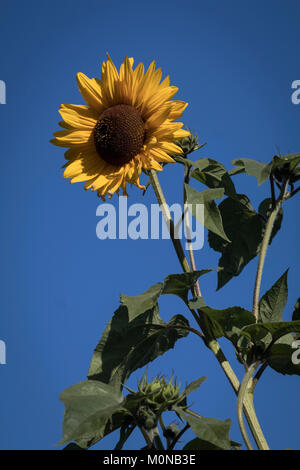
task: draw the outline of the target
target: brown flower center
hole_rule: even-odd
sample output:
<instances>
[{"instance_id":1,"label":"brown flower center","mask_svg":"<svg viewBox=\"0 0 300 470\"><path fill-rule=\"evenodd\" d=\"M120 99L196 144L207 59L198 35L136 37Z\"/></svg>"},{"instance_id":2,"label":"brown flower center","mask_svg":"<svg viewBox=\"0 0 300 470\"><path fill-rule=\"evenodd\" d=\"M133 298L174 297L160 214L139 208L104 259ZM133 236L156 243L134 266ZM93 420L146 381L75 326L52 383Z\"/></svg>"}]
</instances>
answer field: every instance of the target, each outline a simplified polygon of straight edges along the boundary
<instances>
[{"instance_id":1,"label":"brown flower center","mask_svg":"<svg viewBox=\"0 0 300 470\"><path fill-rule=\"evenodd\" d=\"M132 160L140 151L143 145L145 136L145 126L139 111L133 107L125 104L119 104L111 107L104 111L100 117L94 129L94 140L97 152L107 162L113 165L120 166Z\"/></svg>"}]
</instances>

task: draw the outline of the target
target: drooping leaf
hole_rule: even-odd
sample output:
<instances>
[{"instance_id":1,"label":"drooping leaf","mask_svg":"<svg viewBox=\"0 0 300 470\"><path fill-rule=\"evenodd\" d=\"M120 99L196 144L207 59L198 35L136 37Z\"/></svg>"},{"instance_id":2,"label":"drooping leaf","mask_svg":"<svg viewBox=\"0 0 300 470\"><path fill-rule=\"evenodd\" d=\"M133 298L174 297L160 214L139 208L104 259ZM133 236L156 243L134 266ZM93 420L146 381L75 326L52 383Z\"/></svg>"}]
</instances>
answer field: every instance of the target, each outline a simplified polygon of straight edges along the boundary
<instances>
[{"instance_id":1,"label":"drooping leaf","mask_svg":"<svg viewBox=\"0 0 300 470\"><path fill-rule=\"evenodd\" d=\"M202 450L203 449L211 450L213 446L223 450L230 450L231 448L229 434L231 424L231 420L222 421L214 418L196 417L189 414L180 407L174 407L174 411L191 426L192 430L203 444Z\"/></svg>"},{"instance_id":2,"label":"drooping leaf","mask_svg":"<svg viewBox=\"0 0 300 470\"><path fill-rule=\"evenodd\" d=\"M148 290L141 294L134 296L121 295L121 303L127 307L131 318L135 318L138 314L154 307L161 295L171 294L179 296L184 302L187 302L189 289L190 291L199 277L214 270L215 269L203 269L187 273L171 274L166 277L162 283L158 283L149 288Z\"/></svg>"},{"instance_id":3,"label":"drooping leaf","mask_svg":"<svg viewBox=\"0 0 300 470\"><path fill-rule=\"evenodd\" d=\"M258 254L263 235L265 223L262 217L254 211L248 198L243 195L237 195L233 198L228 198L221 202L219 206L220 211L224 225L224 229L231 241L229 245L214 233L210 232L208 239L210 245L213 249L222 253L219 263L219 268L223 268L218 272L218 290L222 287L235 276L238 276L247 264Z\"/></svg>"},{"instance_id":4,"label":"drooping leaf","mask_svg":"<svg viewBox=\"0 0 300 470\"><path fill-rule=\"evenodd\" d=\"M232 160L232 164L237 166L241 170L238 172L244 172L251 176L255 177L257 180L259 186L268 179L270 175L271 171L271 165L247 158L240 158Z\"/></svg>"},{"instance_id":5,"label":"drooping leaf","mask_svg":"<svg viewBox=\"0 0 300 470\"><path fill-rule=\"evenodd\" d=\"M135 296L121 295L122 305L118 308L109 322L94 352L87 377L106 383L114 383L117 388L123 384L134 370L145 365L174 346L175 342L188 334L188 321L180 315L173 317L167 325L160 317L157 303L160 295L175 294L188 303L188 294L198 277L213 270L208 269L189 273L173 274L166 277L162 283L157 283L142 294Z\"/></svg>"},{"instance_id":6,"label":"drooping leaf","mask_svg":"<svg viewBox=\"0 0 300 470\"><path fill-rule=\"evenodd\" d=\"M202 296L200 297L195 298L197 299L193 299L188 302L188 305L190 309L200 309L206 306L206 304L203 297Z\"/></svg>"},{"instance_id":7,"label":"drooping leaf","mask_svg":"<svg viewBox=\"0 0 300 470\"><path fill-rule=\"evenodd\" d=\"M251 325L246 326L241 330L241 334L242 334L249 338L255 344L265 345L267 347L274 343L284 336L290 333L296 333L300 332L300 320L295 321L287 322L279 322L259 323Z\"/></svg>"},{"instance_id":8,"label":"drooping leaf","mask_svg":"<svg viewBox=\"0 0 300 470\"><path fill-rule=\"evenodd\" d=\"M128 320L130 321L137 317L138 315L154 308L160 295L162 294L163 284L161 283L157 283L149 288L148 290L143 293L136 296L129 296L121 294L120 298L123 305L127 307L129 316Z\"/></svg>"},{"instance_id":9,"label":"drooping leaf","mask_svg":"<svg viewBox=\"0 0 300 470\"><path fill-rule=\"evenodd\" d=\"M182 316L178 315L172 318L167 325L161 318L158 309L158 305L129 320L128 308L122 305L115 313L103 334L101 339L94 352L89 370L88 377L94 379L113 384L116 388L120 388L126 381L132 372L139 368L144 366L173 347L176 341L188 334L188 321Z\"/></svg>"},{"instance_id":10,"label":"drooping leaf","mask_svg":"<svg viewBox=\"0 0 300 470\"><path fill-rule=\"evenodd\" d=\"M192 177L199 181L210 188L223 188L226 195L230 196L236 193L234 184L224 166L219 162L215 160L208 158L202 158L202 159L194 163L194 170L192 173Z\"/></svg>"},{"instance_id":11,"label":"drooping leaf","mask_svg":"<svg viewBox=\"0 0 300 470\"><path fill-rule=\"evenodd\" d=\"M116 412L121 412L124 399L121 393L109 385L96 381L89 380L80 382L63 391L60 396L61 401L63 401L65 406L65 411L63 427L63 436L60 445L65 444L71 441L78 441L79 445L83 442L87 444L90 440L94 440L96 435L98 440L104 435L105 429L108 422Z\"/></svg>"},{"instance_id":12,"label":"drooping leaf","mask_svg":"<svg viewBox=\"0 0 300 470\"><path fill-rule=\"evenodd\" d=\"M164 281L162 290L161 294L171 294L179 296L184 302L188 302L188 295L189 291L194 285L198 278L203 275L214 270L212 269L204 269L202 270L194 271L189 273L173 274L166 277Z\"/></svg>"},{"instance_id":13,"label":"drooping leaf","mask_svg":"<svg viewBox=\"0 0 300 470\"><path fill-rule=\"evenodd\" d=\"M190 205L192 215L209 230L214 233L218 235L227 242L230 243L230 241L224 231L221 214L217 205L215 201L216 198L222 198L224 194L224 188L208 189L204 190L200 192L196 190L189 185L185 183L185 203ZM200 215L200 218L196 208L200 204L204 205L204 221Z\"/></svg>"},{"instance_id":14,"label":"drooping leaf","mask_svg":"<svg viewBox=\"0 0 300 470\"><path fill-rule=\"evenodd\" d=\"M288 293L287 279L288 269L285 272L268 291L264 294L260 300L259 307L259 322L278 322L282 320L282 316L284 308L286 304Z\"/></svg>"},{"instance_id":15,"label":"drooping leaf","mask_svg":"<svg viewBox=\"0 0 300 470\"><path fill-rule=\"evenodd\" d=\"M253 314L249 311L237 306L224 309L213 309L209 307L205 307L201 309L202 314L205 315L209 323L210 329L210 334L216 339L224 336L228 339L233 342L234 345L237 345L239 337L239 333L242 328L248 325L255 323L255 318Z\"/></svg>"}]
</instances>

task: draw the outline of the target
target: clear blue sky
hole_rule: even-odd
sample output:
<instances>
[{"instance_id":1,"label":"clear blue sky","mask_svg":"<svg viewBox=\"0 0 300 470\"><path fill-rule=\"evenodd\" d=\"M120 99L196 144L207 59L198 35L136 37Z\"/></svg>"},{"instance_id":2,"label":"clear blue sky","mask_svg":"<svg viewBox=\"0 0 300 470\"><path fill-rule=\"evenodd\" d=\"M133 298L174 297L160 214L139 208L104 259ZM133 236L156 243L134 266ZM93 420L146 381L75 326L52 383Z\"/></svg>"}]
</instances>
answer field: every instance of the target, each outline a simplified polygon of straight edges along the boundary
<instances>
[{"instance_id":1,"label":"clear blue sky","mask_svg":"<svg viewBox=\"0 0 300 470\"><path fill-rule=\"evenodd\" d=\"M181 272L169 240L101 241L96 237L96 208L100 202L94 193L84 193L82 184L70 185L62 177L63 151L48 143L59 119L57 109L61 103L83 103L75 82L75 75L79 70L90 76L99 76L101 63L108 51L118 66L126 54L147 64L153 59L180 89L177 98L190 102L183 119L208 145L197 157L208 156L221 161L230 169L233 157L248 157L267 162L280 148L283 153L300 151L300 105L293 105L290 98L292 81L300 79L299 44L300 3L295 0L283 1L199 1L106 2L99 0L32 1L5 0L0 5L0 78L7 84L7 105L0 105L2 177L0 204L2 217L1 240L1 297L0 338L7 343L7 365L0 365L0 449L54 449L61 436L63 405L58 398L63 389L85 378L92 352L107 322L119 303L119 294L137 295L170 273ZM204 375L209 378L192 397L195 410L205 416L233 420L231 438L240 441L236 417L235 397L215 359L197 338L190 337L179 342L176 348L149 366L149 374L163 373L169 377L174 369L183 384ZM256 390L256 408L271 448L299 448L299 377L285 377L267 369ZM299 292L299 198L286 203L283 229L269 250L262 290L269 288L289 266L289 297L284 319L289 319ZM208 305L220 308L236 305L250 308L257 260L252 261L240 276L216 293L216 274L202 278L201 285ZM177 201L182 167L169 165L161 179L169 201ZM258 188L255 179L236 178L238 192L248 192L255 207L267 195L268 185ZM161 301L161 313L165 319L176 313L187 313L181 300L168 296ZM216 267L218 258L205 241L204 248L197 253L198 268ZM131 188L129 202L155 202L150 189L144 200L138 188ZM134 449L144 444L136 433L127 446ZM104 439L97 448L110 448L117 436ZM231 348L222 342L229 357L234 359ZM133 387L141 371L129 381ZM240 378L243 370L235 364Z\"/></svg>"}]
</instances>

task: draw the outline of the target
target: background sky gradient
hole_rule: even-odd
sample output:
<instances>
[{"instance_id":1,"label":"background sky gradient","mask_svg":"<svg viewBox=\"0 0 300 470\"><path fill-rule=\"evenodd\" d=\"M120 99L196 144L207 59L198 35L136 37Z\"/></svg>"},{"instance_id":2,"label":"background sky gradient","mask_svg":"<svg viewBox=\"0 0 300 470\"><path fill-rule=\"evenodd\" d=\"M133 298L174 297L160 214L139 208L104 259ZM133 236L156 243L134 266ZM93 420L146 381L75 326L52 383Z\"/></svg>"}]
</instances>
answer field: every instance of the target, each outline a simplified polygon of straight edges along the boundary
<instances>
[{"instance_id":1,"label":"background sky gradient","mask_svg":"<svg viewBox=\"0 0 300 470\"><path fill-rule=\"evenodd\" d=\"M282 153L300 152L300 106L291 103L292 81L300 79L299 44L300 3L296 0L191 1L105 2L100 0L0 1L0 77L7 85L7 105L0 105L2 177L0 205L2 214L1 243L1 299L0 338L7 344L7 365L0 365L0 449L54 449L61 436L63 405L59 400L59 393L68 386L85 379L92 353L107 322L118 305L120 293L137 295L170 273L181 272L169 240L99 240L96 236L96 208L100 202L94 193L84 192L82 184L69 185L62 177L63 150L48 143L60 119L57 109L61 103L84 104L75 82L75 74L80 71L92 77L100 77L101 63L108 51L118 68L126 54L147 65L154 59L179 90L176 98L190 102L182 120L198 134L200 141L209 143L192 158L211 157L231 168L231 160L238 157L248 157L267 162L280 149ZM177 342L176 348L149 365L149 377L161 372L169 378L174 370L183 385L202 375L208 379L191 397L194 409L204 416L233 420L231 439L241 442L236 416L236 400L231 388L213 355L201 345L197 336ZM269 444L274 449L300 449L299 430L299 377L281 375L267 369L256 389L255 406ZM283 229L275 239L268 253L262 288L263 293L289 268L289 296L284 318L290 319L293 307L299 295L299 197L285 204ZM235 305L250 309L257 261L253 260L239 276L216 293L216 273L201 278L201 287L208 305L219 309ZM237 176L235 180L238 192L247 192L255 208L268 194L269 184L258 187L255 178ZM177 202L182 166L169 165L160 177L169 202ZM180 299L167 296L160 301L161 314L165 320L178 313L188 314ZM218 257L205 240L204 248L195 254L199 269L217 267ZM141 191L134 187L129 190L129 203L142 202L149 204L156 202L150 188L143 199ZM230 344L220 341L240 378L244 370L236 363ZM142 436L135 432L128 442L128 450L144 446ZM118 437L112 434L94 448L110 449ZM128 384L134 387L143 370L133 375ZM185 442L192 437L187 432ZM117 206L118 197L111 201Z\"/></svg>"}]
</instances>

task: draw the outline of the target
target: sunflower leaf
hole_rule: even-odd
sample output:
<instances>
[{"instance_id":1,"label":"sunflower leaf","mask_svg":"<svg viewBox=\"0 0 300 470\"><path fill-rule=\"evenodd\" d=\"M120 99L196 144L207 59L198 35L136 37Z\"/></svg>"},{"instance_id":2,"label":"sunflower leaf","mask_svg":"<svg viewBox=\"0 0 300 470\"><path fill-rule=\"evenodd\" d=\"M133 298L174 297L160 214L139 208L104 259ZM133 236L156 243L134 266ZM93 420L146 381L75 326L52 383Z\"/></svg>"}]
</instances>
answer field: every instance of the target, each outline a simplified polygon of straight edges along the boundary
<instances>
[{"instance_id":1,"label":"sunflower leaf","mask_svg":"<svg viewBox=\"0 0 300 470\"><path fill-rule=\"evenodd\" d=\"M145 311L140 311L134 317L126 305L123 305L118 308L103 334L101 339L95 349L92 359L88 375L89 378L112 384L117 388L122 387L132 372L150 362L170 349L174 347L175 342L188 334L188 322L183 316L174 316L167 325L160 317L157 305Z\"/></svg>"},{"instance_id":2,"label":"sunflower leaf","mask_svg":"<svg viewBox=\"0 0 300 470\"><path fill-rule=\"evenodd\" d=\"M200 192L196 190L189 185L185 183L185 203L190 205L192 215L209 230L219 236L227 242L230 243L230 241L225 232L223 226L222 218L218 207L215 201L216 198L222 198L224 194L224 188L207 189ZM199 204L204 205L204 219L198 216L197 205L201 205Z\"/></svg>"},{"instance_id":3,"label":"sunflower leaf","mask_svg":"<svg viewBox=\"0 0 300 470\"><path fill-rule=\"evenodd\" d=\"M229 244L213 232L209 232L208 240L211 247L222 254L219 260L219 268L223 268L218 271L218 290L222 287L234 277L239 275L244 268L259 252L266 224L264 218L253 209L247 196L240 194L234 196L226 199L220 203L219 208L224 224L224 230L232 242ZM273 231L273 236L277 233Z\"/></svg>"},{"instance_id":4,"label":"sunflower leaf","mask_svg":"<svg viewBox=\"0 0 300 470\"><path fill-rule=\"evenodd\" d=\"M230 450L231 448L230 440L229 435L229 431L232 423L230 419L223 421L214 418L198 417L192 416L185 411L179 407L174 407L174 411L183 419L187 421L193 431L201 442L202 446L202 449L212 449L213 447L224 450ZM190 449L192 447L187 447Z\"/></svg>"},{"instance_id":5,"label":"sunflower leaf","mask_svg":"<svg viewBox=\"0 0 300 470\"><path fill-rule=\"evenodd\" d=\"M267 322L282 321L282 317L283 311L287 301L288 293L287 279L288 269L276 282L262 297L259 304L259 322Z\"/></svg>"},{"instance_id":6,"label":"sunflower leaf","mask_svg":"<svg viewBox=\"0 0 300 470\"><path fill-rule=\"evenodd\" d=\"M266 349L270 346L290 333L300 333L300 319L295 321L286 322L282 321L278 322L260 323L248 325L241 330L241 334L249 338L253 343L257 345L262 346Z\"/></svg>"},{"instance_id":7,"label":"sunflower leaf","mask_svg":"<svg viewBox=\"0 0 300 470\"><path fill-rule=\"evenodd\" d=\"M81 447L86 448L90 440L95 440L95 435L99 441L104 435L107 424L114 414L118 412L122 412L122 407L124 400L122 394L109 385L98 381L86 380L78 383L68 388L61 393L60 398L65 404L65 411L63 427L63 436L60 445L65 444L71 441L75 441Z\"/></svg>"},{"instance_id":8,"label":"sunflower leaf","mask_svg":"<svg viewBox=\"0 0 300 470\"><path fill-rule=\"evenodd\" d=\"M269 164L262 163L258 161L247 158L241 158L232 160L232 164L237 166L239 170L238 169L235 173L246 173L250 176L254 176L257 180L259 186L268 179L270 175L271 171L271 165Z\"/></svg>"},{"instance_id":9,"label":"sunflower leaf","mask_svg":"<svg viewBox=\"0 0 300 470\"><path fill-rule=\"evenodd\" d=\"M201 310L202 314L207 318L210 329L210 334L216 339L224 336L228 339L236 346L240 337L239 333L242 328L248 325L255 323L255 318L253 314L249 311L242 308L243 307L235 306L224 309L215 309L208 307L203 307Z\"/></svg>"},{"instance_id":10,"label":"sunflower leaf","mask_svg":"<svg viewBox=\"0 0 300 470\"><path fill-rule=\"evenodd\" d=\"M235 194L236 192L234 184L224 166L219 162L215 160L208 158L202 158L194 163L194 170L192 173L192 177L199 181L210 188L224 188L225 194L229 196Z\"/></svg>"},{"instance_id":11,"label":"sunflower leaf","mask_svg":"<svg viewBox=\"0 0 300 470\"><path fill-rule=\"evenodd\" d=\"M214 270L212 269L204 269L202 270L194 271L189 273L171 274L164 279L163 289L162 290L162 294L171 294L179 296L184 302L188 303L188 294L189 290L193 287L198 278L203 275Z\"/></svg>"}]
</instances>

